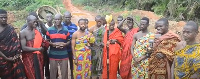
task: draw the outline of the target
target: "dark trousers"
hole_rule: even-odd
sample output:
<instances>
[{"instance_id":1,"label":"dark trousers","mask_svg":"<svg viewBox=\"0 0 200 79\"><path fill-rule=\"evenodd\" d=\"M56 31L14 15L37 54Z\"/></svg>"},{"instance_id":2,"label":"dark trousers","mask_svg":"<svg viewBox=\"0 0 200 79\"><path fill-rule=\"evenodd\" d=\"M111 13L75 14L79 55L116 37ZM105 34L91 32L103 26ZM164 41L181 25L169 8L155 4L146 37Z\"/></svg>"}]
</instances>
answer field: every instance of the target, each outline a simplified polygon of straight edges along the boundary
<instances>
[{"instance_id":1,"label":"dark trousers","mask_svg":"<svg viewBox=\"0 0 200 79\"><path fill-rule=\"evenodd\" d=\"M71 75L71 79L73 79L73 56L72 51L68 51L69 60L70 64Z\"/></svg>"},{"instance_id":2,"label":"dark trousers","mask_svg":"<svg viewBox=\"0 0 200 79\"><path fill-rule=\"evenodd\" d=\"M46 50L44 53L43 51L44 60L44 64L45 70L44 68L45 72L45 77L49 78L50 77L49 64L49 59L48 52Z\"/></svg>"}]
</instances>

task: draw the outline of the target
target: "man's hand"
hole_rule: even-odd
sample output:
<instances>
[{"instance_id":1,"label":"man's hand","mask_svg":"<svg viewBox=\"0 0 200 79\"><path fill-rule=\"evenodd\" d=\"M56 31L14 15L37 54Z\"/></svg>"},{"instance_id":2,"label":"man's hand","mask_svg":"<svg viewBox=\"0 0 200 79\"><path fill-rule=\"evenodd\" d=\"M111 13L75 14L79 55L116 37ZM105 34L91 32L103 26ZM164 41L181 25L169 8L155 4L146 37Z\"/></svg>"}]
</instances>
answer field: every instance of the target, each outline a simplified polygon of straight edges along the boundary
<instances>
[{"instance_id":1,"label":"man's hand","mask_svg":"<svg viewBox=\"0 0 200 79\"><path fill-rule=\"evenodd\" d=\"M78 65L78 60L76 59L74 59L74 64L77 65Z\"/></svg>"},{"instance_id":2,"label":"man's hand","mask_svg":"<svg viewBox=\"0 0 200 79\"><path fill-rule=\"evenodd\" d=\"M161 59L165 57L165 55L161 53L157 53L156 56L157 58Z\"/></svg>"},{"instance_id":3,"label":"man's hand","mask_svg":"<svg viewBox=\"0 0 200 79\"><path fill-rule=\"evenodd\" d=\"M38 50L39 51L43 52L45 50L43 49L45 48L42 47L38 48Z\"/></svg>"},{"instance_id":4,"label":"man's hand","mask_svg":"<svg viewBox=\"0 0 200 79\"><path fill-rule=\"evenodd\" d=\"M135 58L134 60L134 64L133 64L136 68L139 63L140 65L141 59L139 58Z\"/></svg>"},{"instance_id":5,"label":"man's hand","mask_svg":"<svg viewBox=\"0 0 200 79\"><path fill-rule=\"evenodd\" d=\"M7 61L14 62L14 58L12 57L8 57L4 59Z\"/></svg>"},{"instance_id":6,"label":"man's hand","mask_svg":"<svg viewBox=\"0 0 200 79\"><path fill-rule=\"evenodd\" d=\"M114 44L118 41L115 39L111 39L110 42L110 44Z\"/></svg>"},{"instance_id":7,"label":"man's hand","mask_svg":"<svg viewBox=\"0 0 200 79\"><path fill-rule=\"evenodd\" d=\"M107 42L106 46L109 47L110 41L107 41Z\"/></svg>"}]
</instances>

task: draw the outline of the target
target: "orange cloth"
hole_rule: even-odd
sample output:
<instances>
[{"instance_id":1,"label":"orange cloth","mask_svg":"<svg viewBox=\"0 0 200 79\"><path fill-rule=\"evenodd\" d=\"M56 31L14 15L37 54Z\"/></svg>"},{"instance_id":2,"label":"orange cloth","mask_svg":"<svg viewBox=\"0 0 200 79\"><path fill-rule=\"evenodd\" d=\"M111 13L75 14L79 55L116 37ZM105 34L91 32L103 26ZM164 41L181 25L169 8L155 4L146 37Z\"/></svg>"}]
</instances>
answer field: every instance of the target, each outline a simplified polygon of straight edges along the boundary
<instances>
[{"instance_id":1,"label":"orange cloth","mask_svg":"<svg viewBox=\"0 0 200 79\"><path fill-rule=\"evenodd\" d=\"M131 66L132 56L131 51L130 51L133 39L134 34L138 32L136 31L140 30L138 28L134 28L128 32L125 36L124 38L124 42L122 46L123 48L121 56L120 72L121 78L124 79L131 79L132 78L131 73Z\"/></svg>"},{"instance_id":2,"label":"orange cloth","mask_svg":"<svg viewBox=\"0 0 200 79\"><path fill-rule=\"evenodd\" d=\"M117 79L117 71L119 64L121 53L121 46L117 43L113 44L109 44L109 79ZM107 29L104 35L104 40L103 40L105 47L104 45L103 52L103 76L102 74L103 79L107 79L107 50L106 45L108 40L107 39L107 31L108 31ZM120 30L116 28L109 36L109 40L111 39L115 39L122 44L123 44L123 38L122 34Z\"/></svg>"},{"instance_id":3,"label":"orange cloth","mask_svg":"<svg viewBox=\"0 0 200 79\"><path fill-rule=\"evenodd\" d=\"M35 28L35 36L34 41L33 48L40 48L42 45L43 39L41 33L37 30ZM35 53L40 54L42 52L38 51L34 51L36 52L32 52Z\"/></svg>"},{"instance_id":4,"label":"orange cloth","mask_svg":"<svg viewBox=\"0 0 200 79\"><path fill-rule=\"evenodd\" d=\"M174 50L175 52L174 48L176 47L176 43L180 41L180 38L176 34L171 31L169 31L169 32L165 34L160 37L158 38L160 39L155 40L154 47L154 51L151 55L149 59L149 78L154 79L170 79L171 75L171 67L174 55ZM156 56L157 53L161 53L165 55L167 57L161 58L163 59L158 59Z\"/></svg>"}]
</instances>

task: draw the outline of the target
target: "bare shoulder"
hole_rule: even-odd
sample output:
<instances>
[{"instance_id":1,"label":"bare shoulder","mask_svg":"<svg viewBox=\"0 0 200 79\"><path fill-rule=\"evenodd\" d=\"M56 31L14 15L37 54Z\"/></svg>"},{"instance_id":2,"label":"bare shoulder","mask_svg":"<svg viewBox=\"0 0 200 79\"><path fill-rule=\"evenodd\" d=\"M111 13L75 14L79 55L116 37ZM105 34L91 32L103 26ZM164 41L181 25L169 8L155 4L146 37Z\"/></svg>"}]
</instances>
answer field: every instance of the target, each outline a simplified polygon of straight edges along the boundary
<instances>
[{"instance_id":1,"label":"bare shoulder","mask_svg":"<svg viewBox=\"0 0 200 79\"><path fill-rule=\"evenodd\" d=\"M72 38L76 38L77 36L78 31L77 33L77 31L72 34Z\"/></svg>"},{"instance_id":2,"label":"bare shoulder","mask_svg":"<svg viewBox=\"0 0 200 79\"><path fill-rule=\"evenodd\" d=\"M26 28L21 31L20 32L20 36L26 36L27 32L27 29Z\"/></svg>"}]
</instances>

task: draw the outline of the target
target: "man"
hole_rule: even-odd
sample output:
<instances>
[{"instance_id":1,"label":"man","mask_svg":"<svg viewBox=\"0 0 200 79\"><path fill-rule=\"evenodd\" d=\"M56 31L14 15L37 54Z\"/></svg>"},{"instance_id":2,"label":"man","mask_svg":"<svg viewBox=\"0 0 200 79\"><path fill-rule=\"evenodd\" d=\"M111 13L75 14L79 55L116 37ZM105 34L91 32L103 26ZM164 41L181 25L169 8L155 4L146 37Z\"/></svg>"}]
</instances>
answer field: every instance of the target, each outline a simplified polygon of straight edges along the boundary
<instances>
[{"instance_id":1,"label":"man","mask_svg":"<svg viewBox=\"0 0 200 79\"><path fill-rule=\"evenodd\" d=\"M54 25L53 22L53 15L50 13L49 12L46 16L46 19L47 23L45 24L46 28L48 28Z\"/></svg>"},{"instance_id":2,"label":"man","mask_svg":"<svg viewBox=\"0 0 200 79\"><path fill-rule=\"evenodd\" d=\"M117 24L118 24L123 20L123 16L119 15L117 18Z\"/></svg>"},{"instance_id":3,"label":"man","mask_svg":"<svg viewBox=\"0 0 200 79\"><path fill-rule=\"evenodd\" d=\"M20 32L20 39L23 52L22 54L22 58L25 68L26 74L28 79L42 79L44 78L43 71L43 54L40 52L43 52L43 48L42 45L43 39L41 33L36 29L37 25L37 18L35 16L31 15L30 14L27 18L27 27Z\"/></svg>"},{"instance_id":4,"label":"man","mask_svg":"<svg viewBox=\"0 0 200 79\"><path fill-rule=\"evenodd\" d=\"M115 24L115 22L112 18L112 20L109 24L109 30L106 30L104 34L104 38L103 43L104 43L103 54L103 76L102 74L103 79L117 79L117 72L118 68L121 55L121 46L123 43L123 38L122 34L118 28L114 28Z\"/></svg>"},{"instance_id":5,"label":"man","mask_svg":"<svg viewBox=\"0 0 200 79\"><path fill-rule=\"evenodd\" d=\"M0 74L0 78L3 79L25 79L26 77L24 69L24 66L21 59L20 58L21 51L20 42L16 32L15 33L14 27L11 26L7 24L7 12L5 10L1 9L0 10L0 71L1 69Z\"/></svg>"},{"instance_id":6,"label":"man","mask_svg":"<svg viewBox=\"0 0 200 79\"><path fill-rule=\"evenodd\" d=\"M50 42L50 49L49 53L50 65L50 79L56 79L57 72L58 70L57 71L58 67L58 63L60 65L61 73L61 75L62 79L68 79L68 60L69 56L68 53L67 48L66 46L70 44L70 40L68 39L69 35L69 32L67 28L61 25L62 19L62 15L60 14L56 14L54 18L54 24L55 26L49 28L47 32L47 40L51 41Z\"/></svg>"},{"instance_id":7,"label":"man","mask_svg":"<svg viewBox=\"0 0 200 79\"><path fill-rule=\"evenodd\" d=\"M103 38L102 40L104 33L105 29L102 24L102 17L99 15L98 15L95 17L96 25L90 28L89 31L94 35L96 40L92 48L92 75L97 75L97 73L99 77L102 72L101 69L102 71L102 54L103 48L102 46L103 42Z\"/></svg>"},{"instance_id":8,"label":"man","mask_svg":"<svg viewBox=\"0 0 200 79\"><path fill-rule=\"evenodd\" d=\"M174 75L173 73L171 74L175 76L171 78L174 79L199 79L200 77L200 65L199 67L200 61L199 63L200 59L200 44L198 44L196 40L195 41L197 34L198 36L199 31L198 30L198 24L193 21L188 21L190 22L187 22L185 26L183 28L182 34L185 41L186 42L181 42L177 44L177 50L179 51L176 51L173 65L172 66L172 70L174 71ZM174 67L176 68L173 68Z\"/></svg>"},{"instance_id":9,"label":"man","mask_svg":"<svg viewBox=\"0 0 200 79\"><path fill-rule=\"evenodd\" d=\"M125 34L124 41L123 45L122 43L123 50L121 56L122 54L121 59L120 70L120 74L122 78L123 79L131 78L131 66L132 56L130 51L132 43L130 42L133 41L133 36L136 32L137 34L138 28L133 28L134 23L133 22L133 18L129 17L127 17L127 18L123 20L118 24L117 28ZM127 27L130 29L125 29L123 28L123 24L126 19L127 21Z\"/></svg>"},{"instance_id":10,"label":"man","mask_svg":"<svg viewBox=\"0 0 200 79\"><path fill-rule=\"evenodd\" d=\"M93 45L92 44L95 42L95 39L91 33L87 31L85 31L86 27L86 23L84 19L79 19L78 24L80 28L80 29L73 34L72 39L72 43L71 41L72 47L73 56L74 62L74 76L75 78L73 79L87 79L91 78L91 64L92 66L91 61L91 49L88 47Z\"/></svg>"},{"instance_id":11,"label":"man","mask_svg":"<svg viewBox=\"0 0 200 79\"><path fill-rule=\"evenodd\" d=\"M49 49L46 49L48 50L43 52L44 56L44 61L45 73L45 77L48 79L50 79L49 64L49 59L48 52L49 54ZM50 28L50 27L54 26L53 21L53 15L50 13L49 12L46 16L46 19L47 23L45 24L46 28ZM45 37L45 39L46 39L46 38Z\"/></svg>"},{"instance_id":12,"label":"man","mask_svg":"<svg viewBox=\"0 0 200 79\"><path fill-rule=\"evenodd\" d=\"M140 24L139 29L141 30L137 33L133 35L133 40L132 44L131 51L133 57L133 61L132 63L134 67L132 67L132 78L135 79L148 79L148 66L149 64L148 65L147 53L145 52L148 52L146 48L149 48L150 46L149 40L151 39L155 39L150 37L154 37L154 34L148 31L149 22L149 18L145 17L144 17L140 20Z\"/></svg>"},{"instance_id":13,"label":"man","mask_svg":"<svg viewBox=\"0 0 200 79\"><path fill-rule=\"evenodd\" d=\"M71 22L71 17L72 17L71 13L67 11L67 12L64 13L64 18L62 24L64 26L67 28L70 34L69 38L71 41L72 35L73 33L78 30L77 26ZM70 66L71 74L71 78L73 79L73 58L71 46L71 42L68 46L67 44L67 49L69 56Z\"/></svg>"},{"instance_id":14,"label":"man","mask_svg":"<svg viewBox=\"0 0 200 79\"><path fill-rule=\"evenodd\" d=\"M37 19L37 27L36 27L39 32L42 33L43 39L46 34L47 29L43 23L44 22L40 21L38 16L36 12L30 12L29 15L32 15L36 17ZM21 31L27 27L27 23L25 24L24 25L21 29Z\"/></svg>"},{"instance_id":15,"label":"man","mask_svg":"<svg viewBox=\"0 0 200 79\"><path fill-rule=\"evenodd\" d=\"M176 43L180 41L179 36L174 33L173 32L168 30L169 26L168 20L166 18L162 18L158 20L155 24L155 28L157 31L156 35L157 34L161 34L161 35L157 40L156 38L154 42L154 46L153 50L154 50L149 59L149 69L148 74L149 74L148 78L153 79L170 79L171 75L171 67L173 59L174 53L174 48L176 47Z\"/></svg>"}]
</instances>

